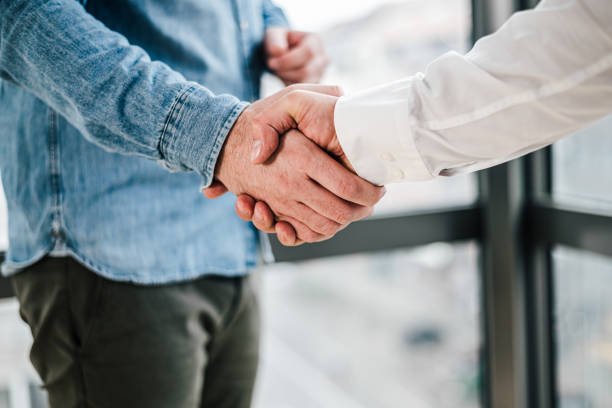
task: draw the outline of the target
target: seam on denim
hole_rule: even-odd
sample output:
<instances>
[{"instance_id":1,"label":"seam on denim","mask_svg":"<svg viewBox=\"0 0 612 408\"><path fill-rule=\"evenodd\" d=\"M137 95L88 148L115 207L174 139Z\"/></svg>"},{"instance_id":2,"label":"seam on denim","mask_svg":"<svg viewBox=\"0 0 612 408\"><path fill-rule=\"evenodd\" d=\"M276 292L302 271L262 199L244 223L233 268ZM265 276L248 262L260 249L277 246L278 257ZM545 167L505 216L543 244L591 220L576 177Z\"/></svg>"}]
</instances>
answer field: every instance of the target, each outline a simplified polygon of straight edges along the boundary
<instances>
[{"instance_id":1,"label":"seam on denim","mask_svg":"<svg viewBox=\"0 0 612 408\"><path fill-rule=\"evenodd\" d=\"M214 176L214 172L217 159L221 149L230 131L233 127L237 118L248 104L245 102L238 102L232 109L227 117L224 121L223 124L217 133L215 138L215 142L211 151L206 159L204 168L205 174L210 176L210 180Z\"/></svg>"},{"instance_id":2,"label":"seam on denim","mask_svg":"<svg viewBox=\"0 0 612 408\"><path fill-rule=\"evenodd\" d=\"M182 89L178 93L170 108L158 140L157 148L162 160L167 160L172 153L168 151L172 144L176 138L176 136L170 135L171 139L166 143L166 136L168 133L168 129L171 124L174 124L174 119L175 111L181 108L187 96L195 90L195 85L189 84ZM169 149L166 149L166 144ZM176 133L175 131L170 133Z\"/></svg>"},{"instance_id":3,"label":"seam on denim","mask_svg":"<svg viewBox=\"0 0 612 408\"><path fill-rule=\"evenodd\" d=\"M175 282L183 282L197 279L202 276L219 275L234 277L249 275L251 268L252 270L257 264L248 258L243 263L243 267L230 268L214 267L206 265L202 265L199 269L206 272L182 269L176 271L172 274L160 273L159 275L165 277L162 279L141 279L144 277L131 273L124 273L118 274L99 264L81 253L78 249L67 245L67 251L74 259L93 270L97 274L112 281L123 282L135 282L133 283L149 286L157 286L164 285Z\"/></svg>"},{"instance_id":4,"label":"seam on denim","mask_svg":"<svg viewBox=\"0 0 612 408\"><path fill-rule=\"evenodd\" d=\"M52 238L55 245L61 239L59 235L63 226L63 211L62 206L63 202L62 191L61 165L60 160L61 160L58 121L58 113L53 109L48 106L48 132L49 154L49 176L51 185L52 203L51 222Z\"/></svg>"},{"instance_id":5,"label":"seam on denim","mask_svg":"<svg viewBox=\"0 0 612 408\"><path fill-rule=\"evenodd\" d=\"M11 276L19 272L24 269L29 267L33 265L50 253L54 246L53 242L50 243L40 250L36 252L34 256L29 259L25 261L17 262L10 261L7 256L2 264L2 276ZM6 268L11 269L7 272L4 272Z\"/></svg>"},{"instance_id":6,"label":"seam on denim","mask_svg":"<svg viewBox=\"0 0 612 408\"><path fill-rule=\"evenodd\" d=\"M177 150L175 146L178 139L183 134L180 129L180 121L184 112L184 108L191 95L195 92L196 88L195 86L188 90L182 95L178 104L176 105L171 123L172 127L175 131L171 131L167 132L166 143L170 150L167 154L172 155L171 160L178 160L175 156L181 157L181 153L191 151L187 149L181 150ZM188 167L188 162L183 163L179 161L179 165L183 167ZM191 144L193 143L194 137L187 138ZM188 154L185 159L188 160Z\"/></svg>"}]
</instances>

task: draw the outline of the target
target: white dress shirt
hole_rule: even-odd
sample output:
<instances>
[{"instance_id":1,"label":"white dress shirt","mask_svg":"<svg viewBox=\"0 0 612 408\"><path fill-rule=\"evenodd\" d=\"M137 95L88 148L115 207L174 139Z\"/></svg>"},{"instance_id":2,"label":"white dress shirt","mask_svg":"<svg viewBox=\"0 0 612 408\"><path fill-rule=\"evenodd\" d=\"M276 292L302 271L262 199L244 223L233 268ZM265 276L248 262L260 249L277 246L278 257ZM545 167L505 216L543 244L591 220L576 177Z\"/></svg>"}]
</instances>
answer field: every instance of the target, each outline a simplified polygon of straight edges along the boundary
<instances>
[{"instance_id":1,"label":"white dress shirt","mask_svg":"<svg viewBox=\"0 0 612 408\"><path fill-rule=\"evenodd\" d=\"M510 160L543 147L582 128L612 112L612 0L544 0L533 10L516 13L495 33L479 40L470 52L463 56L453 52L447 53L430 64L424 73L345 97L340 98L335 109L335 127L341 146L359 175L379 185L395 182L424 180L482 169Z\"/></svg>"}]
</instances>

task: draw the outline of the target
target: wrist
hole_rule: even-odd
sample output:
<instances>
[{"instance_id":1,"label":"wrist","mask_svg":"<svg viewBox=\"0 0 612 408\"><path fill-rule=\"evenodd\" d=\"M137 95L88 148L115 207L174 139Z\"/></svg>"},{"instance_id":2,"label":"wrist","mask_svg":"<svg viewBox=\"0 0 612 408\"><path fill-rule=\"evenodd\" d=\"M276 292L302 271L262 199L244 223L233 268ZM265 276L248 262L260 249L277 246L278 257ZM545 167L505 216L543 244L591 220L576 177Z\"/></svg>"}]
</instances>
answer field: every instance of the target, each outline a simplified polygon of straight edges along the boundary
<instances>
[{"instance_id":1,"label":"wrist","mask_svg":"<svg viewBox=\"0 0 612 408\"><path fill-rule=\"evenodd\" d=\"M244 189L240 182L241 178L240 175L243 174L248 164L248 149L250 145L246 139L247 133L248 113L243 111L234 123L227 136L218 156L214 172L215 178L221 182L231 191L236 194L242 193Z\"/></svg>"}]
</instances>

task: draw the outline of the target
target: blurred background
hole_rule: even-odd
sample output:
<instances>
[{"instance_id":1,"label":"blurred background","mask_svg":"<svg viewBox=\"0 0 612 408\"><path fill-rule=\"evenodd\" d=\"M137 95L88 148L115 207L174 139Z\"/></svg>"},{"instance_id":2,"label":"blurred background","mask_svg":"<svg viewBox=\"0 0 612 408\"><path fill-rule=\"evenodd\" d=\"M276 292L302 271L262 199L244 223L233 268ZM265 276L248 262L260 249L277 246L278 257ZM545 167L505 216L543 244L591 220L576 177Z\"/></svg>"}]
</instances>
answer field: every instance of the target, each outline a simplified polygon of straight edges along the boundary
<instances>
[{"instance_id":1,"label":"blurred background","mask_svg":"<svg viewBox=\"0 0 612 408\"><path fill-rule=\"evenodd\" d=\"M470 175L424 183L392 185L375 214L358 233L349 231L330 242L291 253L274 246L281 262L258 270L264 324L261 367L254 408L372 408L419 407L461 408L509 406L605 408L612 406L612 295L611 220L612 212L612 134L612 118L607 119L531 158L484 175ZM296 29L320 32L332 61L324 82L341 85L347 93L423 71L429 61L450 50L464 52L469 49L473 35L492 30L515 7L533 6L530 1L406 0L278 0ZM0 408L45 407L44 396L27 356L31 339L27 327L20 321L15 300L0 300ZM504 217L513 211L502 204L515 196L491 195L496 188L511 185L530 192L517 199L543 218L525 217L526 228L504 230ZM405 227L385 234L364 234L387 220ZM4 202L0 200L0 249L6 248L6 214ZM264 93L269 94L282 85L269 75L264 80ZM357 253L346 250L357 242ZM522 169L517 177L512 166Z\"/></svg>"}]
</instances>

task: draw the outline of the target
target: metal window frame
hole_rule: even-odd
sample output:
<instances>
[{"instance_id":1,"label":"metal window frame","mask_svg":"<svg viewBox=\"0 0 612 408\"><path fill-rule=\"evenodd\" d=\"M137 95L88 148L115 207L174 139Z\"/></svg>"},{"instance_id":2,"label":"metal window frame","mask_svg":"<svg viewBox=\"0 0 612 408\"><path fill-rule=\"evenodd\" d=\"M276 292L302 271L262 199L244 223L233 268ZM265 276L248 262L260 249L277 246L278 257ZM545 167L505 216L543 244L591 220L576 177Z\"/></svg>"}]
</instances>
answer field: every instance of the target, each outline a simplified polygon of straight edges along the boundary
<instances>
[{"instance_id":1,"label":"metal window frame","mask_svg":"<svg viewBox=\"0 0 612 408\"><path fill-rule=\"evenodd\" d=\"M550 250L554 245L563 245L612 257L612 215L557 204L550 199L552 182L551 149L547 149L479 173L480 200L471 206L408 213L389 218L374 218L352 225L333 239L322 243L294 248L284 248L274 239L272 245L278 261L294 261L424 245L432 242L478 240L481 244L482 329L484 341L482 364L483 370L482 400L485 407L500 408L512 407L553 408L557 405L553 310L554 306L553 277ZM494 30L505 10L533 7L538 0L471 0L473 15L473 41ZM0 298L11 296L12 291L9 279L0 278ZM408 231L420 231L413 235Z\"/></svg>"}]
</instances>

